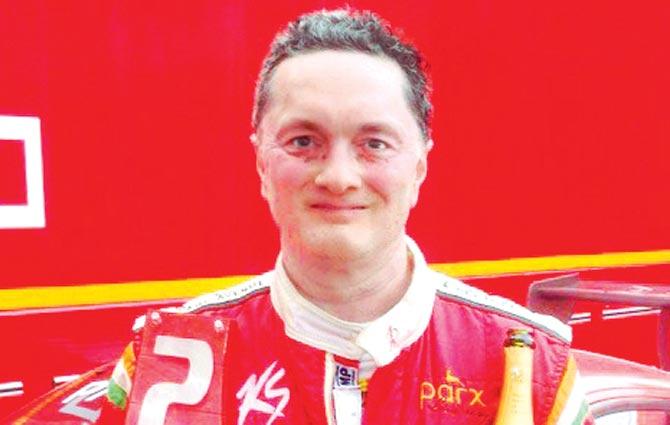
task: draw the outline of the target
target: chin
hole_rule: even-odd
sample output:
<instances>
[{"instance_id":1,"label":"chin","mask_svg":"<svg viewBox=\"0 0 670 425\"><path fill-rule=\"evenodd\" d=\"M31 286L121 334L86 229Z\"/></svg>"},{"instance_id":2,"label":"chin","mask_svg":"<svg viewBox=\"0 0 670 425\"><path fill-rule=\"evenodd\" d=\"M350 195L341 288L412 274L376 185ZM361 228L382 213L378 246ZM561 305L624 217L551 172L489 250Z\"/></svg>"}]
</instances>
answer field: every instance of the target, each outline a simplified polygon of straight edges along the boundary
<instances>
[{"instance_id":1,"label":"chin","mask_svg":"<svg viewBox=\"0 0 670 425\"><path fill-rule=\"evenodd\" d=\"M370 235L355 229L338 229L330 228L317 231L308 232L308 234L303 234L301 238L301 244L304 250L315 256L340 260L353 260L359 258L363 255L368 254L373 248L374 244Z\"/></svg>"}]
</instances>

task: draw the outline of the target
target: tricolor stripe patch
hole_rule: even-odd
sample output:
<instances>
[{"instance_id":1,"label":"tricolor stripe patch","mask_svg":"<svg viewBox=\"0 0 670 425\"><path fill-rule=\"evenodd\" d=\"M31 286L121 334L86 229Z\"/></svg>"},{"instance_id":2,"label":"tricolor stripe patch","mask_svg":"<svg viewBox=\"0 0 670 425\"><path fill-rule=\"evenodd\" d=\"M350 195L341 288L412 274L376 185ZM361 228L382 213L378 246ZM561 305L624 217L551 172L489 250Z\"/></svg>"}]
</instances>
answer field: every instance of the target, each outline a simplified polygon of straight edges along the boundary
<instances>
[{"instance_id":1,"label":"tricolor stripe patch","mask_svg":"<svg viewBox=\"0 0 670 425\"><path fill-rule=\"evenodd\" d=\"M132 379L134 375L136 358L133 348L133 342L126 346L121 358L117 363L112 374L108 387L107 397L114 405L122 409L126 409L128 395L132 386Z\"/></svg>"},{"instance_id":2,"label":"tricolor stripe patch","mask_svg":"<svg viewBox=\"0 0 670 425\"><path fill-rule=\"evenodd\" d=\"M588 407L583 388L581 384L574 357L570 356L562 379L559 385L555 401L547 421L547 425L582 425L588 413Z\"/></svg>"}]
</instances>

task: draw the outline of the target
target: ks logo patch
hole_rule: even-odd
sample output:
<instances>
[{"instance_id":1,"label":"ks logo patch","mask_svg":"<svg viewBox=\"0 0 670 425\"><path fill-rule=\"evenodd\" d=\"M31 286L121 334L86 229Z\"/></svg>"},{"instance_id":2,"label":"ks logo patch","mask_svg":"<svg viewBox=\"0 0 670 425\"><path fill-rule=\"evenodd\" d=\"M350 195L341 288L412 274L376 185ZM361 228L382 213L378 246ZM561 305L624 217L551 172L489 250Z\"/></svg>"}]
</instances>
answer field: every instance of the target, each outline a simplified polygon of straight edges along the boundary
<instances>
[{"instance_id":1,"label":"ks logo patch","mask_svg":"<svg viewBox=\"0 0 670 425\"><path fill-rule=\"evenodd\" d=\"M243 425L249 413L253 411L264 413L270 415L266 424L270 425L279 417L284 417L283 411L287 404L290 398L290 391L285 387L275 388L276 383L286 374L283 368L274 371L277 363L275 360L258 378L256 374L249 376L236 395L237 399L241 401L239 409L238 425ZM268 400L278 399L275 405L268 402ZM260 399L261 391L263 396L264 400Z\"/></svg>"}]
</instances>

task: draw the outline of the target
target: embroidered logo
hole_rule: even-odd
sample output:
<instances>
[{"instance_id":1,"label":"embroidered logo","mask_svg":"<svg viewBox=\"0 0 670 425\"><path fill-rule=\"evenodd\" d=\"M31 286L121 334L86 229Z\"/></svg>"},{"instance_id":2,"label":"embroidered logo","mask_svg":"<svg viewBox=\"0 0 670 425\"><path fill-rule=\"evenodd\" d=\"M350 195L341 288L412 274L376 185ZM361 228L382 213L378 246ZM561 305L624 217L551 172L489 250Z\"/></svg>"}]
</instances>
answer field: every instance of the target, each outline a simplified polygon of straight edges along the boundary
<instances>
[{"instance_id":1,"label":"embroidered logo","mask_svg":"<svg viewBox=\"0 0 670 425\"><path fill-rule=\"evenodd\" d=\"M459 377L455 375L451 369L447 368L444 377L443 382L435 384L429 381L425 381L421 382L419 397L420 407L422 409L429 407L434 409L455 407L460 406L469 407L485 407L482 397L484 390L474 388L466 386Z\"/></svg>"},{"instance_id":2,"label":"embroidered logo","mask_svg":"<svg viewBox=\"0 0 670 425\"><path fill-rule=\"evenodd\" d=\"M357 368L343 365L336 363L336 372L334 381L333 386L334 388L349 387L359 387L358 378L358 372Z\"/></svg>"},{"instance_id":3,"label":"embroidered logo","mask_svg":"<svg viewBox=\"0 0 670 425\"><path fill-rule=\"evenodd\" d=\"M237 399L241 401L239 409L238 425L243 425L249 413L253 411L264 413L270 415L265 425L270 425L279 417L284 417L283 411L287 404L290 398L290 393L289 389L285 387L275 388L276 383L285 375L285 370L282 368L275 371L276 360L258 378L256 374L249 376L236 395ZM275 399L279 399L274 405L268 402ZM260 398L262 390L264 401Z\"/></svg>"}]
</instances>

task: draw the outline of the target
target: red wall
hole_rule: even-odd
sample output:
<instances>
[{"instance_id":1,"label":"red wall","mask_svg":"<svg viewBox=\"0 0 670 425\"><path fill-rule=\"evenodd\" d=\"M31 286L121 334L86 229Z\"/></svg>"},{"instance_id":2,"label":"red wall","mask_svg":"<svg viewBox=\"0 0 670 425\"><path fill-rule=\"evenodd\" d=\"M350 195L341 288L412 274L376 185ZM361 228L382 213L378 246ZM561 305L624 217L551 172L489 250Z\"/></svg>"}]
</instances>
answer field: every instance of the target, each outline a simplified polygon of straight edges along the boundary
<instances>
[{"instance_id":1,"label":"red wall","mask_svg":"<svg viewBox=\"0 0 670 425\"><path fill-rule=\"evenodd\" d=\"M40 230L0 230L1 286L54 285L256 273L271 267L277 248L276 233L260 196L249 143L251 98L258 66L276 29L298 13L338 2L277 2L211 1L181 2L147 1L57 2L28 0L0 2L0 114L39 116L42 122L47 228ZM432 262L668 248L670 244L669 126L670 100L670 6L666 1L633 3L565 1L559 3L474 1L470 2L356 2L352 5L373 8L405 31L427 55L435 85L435 143L428 181L409 227Z\"/></svg>"},{"instance_id":2,"label":"red wall","mask_svg":"<svg viewBox=\"0 0 670 425\"><path fill-rule=\"evenodd\" d=\"M304 10L342 5L332 1L248 2L239 0L183 2L0 0L0 115L34 115L41 119L47 225L45 229L0 230L0 288L171 279L260 273L272 266L278 247L274 226L259 194L252 149L249 144L251 101L257 70L275 31ZM426 55L434 83L435 120L433 130L436 147L431 154L429 177L408 228L432 262L670 249L670 124L670 3L663 1L624 2L454 0L427 2L348 1L352 6L374 9L408 34ZM0 204L25 202L22 157L13 144L0 140ZM103 310L83 321L80 313L47 322L61 329L86 322L86 331L116 339L115 314L121 314L124 330L131 312L105 314ZM42 329L47 339L67 352L69 332L52 331L37 317L3 322L19 347L26 329ZM520 299L530 278L519 281L500 279L476 284ZM643 278L669 282L670 270L661 267ZM71 364L86 364L78 347Z\"/></svg>"}]
</instances>

